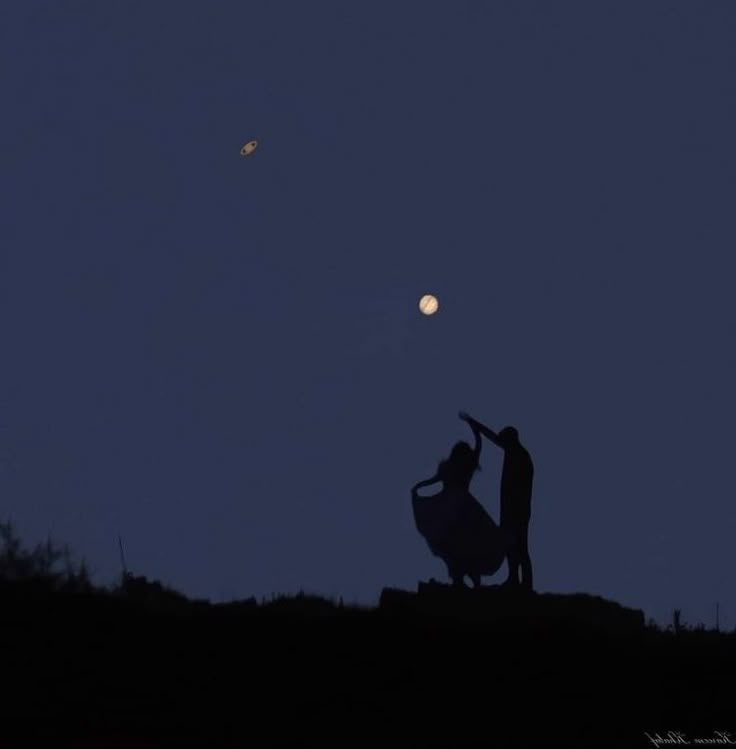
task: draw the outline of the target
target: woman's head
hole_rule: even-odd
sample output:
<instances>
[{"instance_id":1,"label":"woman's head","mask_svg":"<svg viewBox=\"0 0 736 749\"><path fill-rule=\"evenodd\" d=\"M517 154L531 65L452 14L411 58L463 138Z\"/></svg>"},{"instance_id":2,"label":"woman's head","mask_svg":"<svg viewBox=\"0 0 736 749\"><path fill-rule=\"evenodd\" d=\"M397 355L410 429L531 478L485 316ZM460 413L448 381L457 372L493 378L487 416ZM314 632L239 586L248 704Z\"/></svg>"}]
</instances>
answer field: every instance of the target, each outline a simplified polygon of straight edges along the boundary
<instances>
[{"instance_id":1,"label":"woman's head","mask_svg":"<svg viewBox=\"0 0 736 749\"><path fill-rule=\"evenodd\" d=\"M468 443L463 441L459 441L454 446L448 458L439 463L438 474L441 480L448 483L468 483L472 477L473 473L479 468L475 453Z\"/></svg>"}]
</instances>

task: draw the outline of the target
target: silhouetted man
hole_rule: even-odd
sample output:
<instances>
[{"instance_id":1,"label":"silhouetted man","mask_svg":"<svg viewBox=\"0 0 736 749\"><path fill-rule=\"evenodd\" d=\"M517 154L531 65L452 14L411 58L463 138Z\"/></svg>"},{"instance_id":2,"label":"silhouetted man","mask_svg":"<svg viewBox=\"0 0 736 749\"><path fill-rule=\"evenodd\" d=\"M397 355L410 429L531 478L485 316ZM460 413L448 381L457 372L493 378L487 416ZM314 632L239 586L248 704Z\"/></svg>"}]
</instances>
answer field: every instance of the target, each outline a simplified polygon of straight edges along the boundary
<instances>
[{"instance_id":1,"label":"silhouetted man","mask_svg":"<svg viewBox=\"0 0 736 749\"><path fill-rule=\"evenodd\" d=\"M495 444L503 449L505 454L501 482L500 515L500 525L508 530L513 538L507 557L509 572L505 585L519 585L519 567L521 567L521 584L529 590L533 589L532 565L528 549L528 530L530 518L534 468L530 454L519 441L518 432L514 427L508 426L504 428L497 434L487 427L461 411L460 418L466 421L473 430L477 430Z\"/></svg>"}]
</instances>

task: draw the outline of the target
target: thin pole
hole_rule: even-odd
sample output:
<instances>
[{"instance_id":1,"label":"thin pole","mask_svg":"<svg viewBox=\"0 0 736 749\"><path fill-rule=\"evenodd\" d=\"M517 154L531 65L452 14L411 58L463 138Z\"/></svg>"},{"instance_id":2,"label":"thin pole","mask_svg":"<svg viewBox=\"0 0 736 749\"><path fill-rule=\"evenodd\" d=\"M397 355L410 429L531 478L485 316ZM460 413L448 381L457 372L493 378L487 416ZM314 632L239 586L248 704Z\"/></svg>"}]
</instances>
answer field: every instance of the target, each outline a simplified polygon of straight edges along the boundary
<instances>
[{"instance_id":1,"label":"thin pole","mask_svg":"<svg viewBox=\"0 0 736 749\"><path fill-rule=\"evenodd\" d=\"M124 578L127 578L128 573L123 549L122 540L120 535L118 535L120 555Z\"/></svg>"}]
</instances>

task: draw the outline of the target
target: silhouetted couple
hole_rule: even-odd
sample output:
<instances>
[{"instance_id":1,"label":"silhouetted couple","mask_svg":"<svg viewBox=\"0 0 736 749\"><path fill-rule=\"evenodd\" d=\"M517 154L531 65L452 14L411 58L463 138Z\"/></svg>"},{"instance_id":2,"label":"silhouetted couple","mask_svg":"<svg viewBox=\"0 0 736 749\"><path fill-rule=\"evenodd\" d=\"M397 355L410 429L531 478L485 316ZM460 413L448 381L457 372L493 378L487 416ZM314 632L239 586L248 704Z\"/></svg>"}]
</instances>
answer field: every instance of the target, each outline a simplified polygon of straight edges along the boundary
<instances>
[{"instance_id":1,"label":"silhouetted couple","mask_svg":"<svg viewBox=\"0 0 736 749\"><path fill-rule=\"evenodd\" d=\"M528 548L528 536L534 468L530 455L521 443L516 429L507 425L498 434L461 411L459 416L472 428L475 441L474 447L463 441L456 443L447 459L440 462L437 472L432 478L417 483L412 489L412 505L417 528L428 544L432 552L446 563L449 575L454 585L463 585L464 576L468 576L476 587L481 584L481 577L495 574L506 558L508 562L508 577L504 584L533 589L532 566ZM496 524L485 509L470 492L470 482L479 465L482 443L481 434L505 451L501 481L500 526ZM442 482L442 491L430 497L419 497L417 489L437 482Z\"/></svg>"}]
</instances>

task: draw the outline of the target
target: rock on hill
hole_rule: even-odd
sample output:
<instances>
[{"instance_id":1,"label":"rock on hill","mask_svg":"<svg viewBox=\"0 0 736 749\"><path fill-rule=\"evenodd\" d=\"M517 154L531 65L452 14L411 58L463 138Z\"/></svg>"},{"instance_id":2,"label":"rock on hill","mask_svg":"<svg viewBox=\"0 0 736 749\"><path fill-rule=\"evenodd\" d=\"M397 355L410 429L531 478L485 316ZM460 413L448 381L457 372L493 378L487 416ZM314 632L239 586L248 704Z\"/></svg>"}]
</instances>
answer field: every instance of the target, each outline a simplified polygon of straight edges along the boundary
<instances>
[{"instance_id":1,"label":"rock on hill","mask_svg":"<svg viewBox=\"0 0 736 749\"><path fill-rule=\"evenodd\" d=\"M383 589L379 606L382 613L473 619L481 619L484 623L517 629L555 629L628 634L643 630L645 625L643 611L625 607L615 602L587 594L573 594L535 593L495 586L486 586L476 589L450 586L431 581L427 583L419 583L417 593L391 588Z\"/></svg>"}]
</instances>

